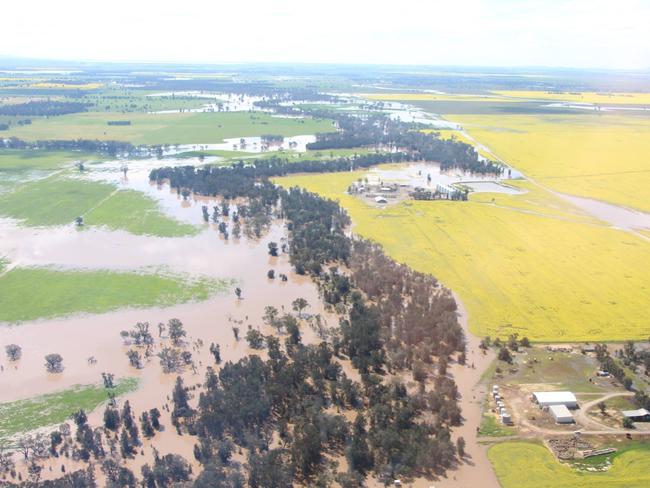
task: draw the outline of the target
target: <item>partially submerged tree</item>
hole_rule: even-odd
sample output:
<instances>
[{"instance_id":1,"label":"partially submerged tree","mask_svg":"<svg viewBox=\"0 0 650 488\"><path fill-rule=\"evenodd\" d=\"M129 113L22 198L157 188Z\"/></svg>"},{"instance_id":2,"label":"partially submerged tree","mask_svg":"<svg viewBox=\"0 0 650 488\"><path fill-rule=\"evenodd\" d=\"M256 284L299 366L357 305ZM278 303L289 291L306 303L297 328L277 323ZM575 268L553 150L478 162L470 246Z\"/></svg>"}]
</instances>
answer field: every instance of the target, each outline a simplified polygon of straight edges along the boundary
<instances>
[{"instance_id":1,"label":"partially submerged tree","mask_svg":"<svg viewBox=\"0 0 650 488\"><path fill-rule=\"evenodd\" d=\"M15 344L10 344L6 346L5 345L5 349L7 357L9 361L17 361L21 358L22 354L22 348L19 346Z\"/></svg>"},{"instance_id":2,"label":"partially submerged tree","mask_svg":"<svg viewBox=\"0 0 650 488\"><path fill-rule=\"evenodd\" d=\"M51 373L59 373L63 371L63 358L60 354L56 353L52 353L45 356L45 366L47 371Z\"/></svg>"}]
</instances>

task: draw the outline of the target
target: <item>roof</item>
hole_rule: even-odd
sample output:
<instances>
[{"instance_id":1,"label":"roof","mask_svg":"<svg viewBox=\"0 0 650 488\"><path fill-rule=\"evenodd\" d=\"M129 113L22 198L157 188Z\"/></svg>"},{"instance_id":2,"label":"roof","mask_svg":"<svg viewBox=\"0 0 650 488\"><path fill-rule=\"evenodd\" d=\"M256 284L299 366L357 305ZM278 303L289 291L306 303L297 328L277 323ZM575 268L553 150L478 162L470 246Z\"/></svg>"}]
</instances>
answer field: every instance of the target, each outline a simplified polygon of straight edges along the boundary
<instances>
[{"instance_id":1,"label":"roof","mask_svg":"<svg viewBox=\"0 0 650 488\"><path fill-rule=\"evenodd\" d=\"M577 399L573 393L566 391L556 391L552 392L534 392L533 394L539 403L577 403Z\"/></svg>"},{"instance_id":2,"label":"roof","mask_svg":"<svg viewBox=\"0 0 650 488\"><path fill-rule=\"evenodd\" d=\"M622 411L622 414L626 417L643 417L649 415L650 415L650 412L644 408L639 408L641 409L626 411Z\"/></svg>"},{"instance_id":3,"label":"roof","mask_svg":"<svg viewBox=\"0 0 650 488\"><path fill-rule=\"evenodd\" d=\"M556 418L566 418L568 417L573 418L573 417L571 413L565 405L553 405L549 407L549 409Z\"/></svg>"}]
</instances>

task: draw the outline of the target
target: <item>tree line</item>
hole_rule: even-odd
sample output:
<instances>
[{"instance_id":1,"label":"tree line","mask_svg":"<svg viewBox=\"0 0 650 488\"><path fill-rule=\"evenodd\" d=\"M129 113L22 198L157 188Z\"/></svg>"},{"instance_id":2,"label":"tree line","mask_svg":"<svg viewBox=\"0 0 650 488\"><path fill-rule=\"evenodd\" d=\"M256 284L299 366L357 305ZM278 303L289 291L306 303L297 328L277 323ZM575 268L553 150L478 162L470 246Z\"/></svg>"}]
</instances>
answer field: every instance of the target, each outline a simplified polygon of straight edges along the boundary
<instances>
[{"instance_id":1,"label":"tree line","mask_svg":"<svg viewBox=\"0 0 650 488\"><path fill-rule=\"evenodd\" d=\"M34 100L25 103L11 104L0 106L0 115L11 116L56 116L74 113L85 112L88 108L88 104L80 102L75 102L52 100L42 100L40 101Z\"/></svg>"}]
</instances>

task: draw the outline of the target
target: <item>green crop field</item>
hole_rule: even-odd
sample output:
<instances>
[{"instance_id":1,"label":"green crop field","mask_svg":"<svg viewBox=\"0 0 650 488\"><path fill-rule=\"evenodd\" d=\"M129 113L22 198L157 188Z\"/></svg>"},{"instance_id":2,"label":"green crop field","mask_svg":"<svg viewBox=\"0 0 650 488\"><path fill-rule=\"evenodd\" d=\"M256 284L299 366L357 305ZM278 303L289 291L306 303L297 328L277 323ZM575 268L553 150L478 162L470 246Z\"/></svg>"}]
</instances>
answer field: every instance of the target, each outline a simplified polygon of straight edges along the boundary
<instances>
[{"instance_id":1,"label":"green crop field","mask_svg":"<svg viewBox=\"0 0 650 488\"><path fill-rule=\"evenodd\" d=\"M333 131L332 121L327 120L279 118L263 113L234 112L226 113L175 113L169 114L88 112L48 118L33 119L32 124L23 126L14 125L3 135L16 137L26 140L87 139L118 140L131 142L135 144L194 144L217 143L226 138L271 134L289 136ZM131 120L131 126L110 126L106 123L113 120Z\"/></svg>"},{"instance_id":2,"label":"green crop field","mask_svg":"<svg viewBox=\"0 0 650 488\"><path fill-rule=\"evenodd\" d=\"M143 234L164 237L174 237L194 235L199 232L196 227L176 220L165 215L154 200L142 193L131 190L119 190L112 184L56 175L48 178L25 183L12 192L0 195L0 215L15 218L30 226L71 225L76 217L83 216L88 225L106 226L111 229L123 229L134 234Z\"/></svg>"},{"instance_id":3,"label":"green crop field","mask_svg":"<svg viewBox=\"0 0 650 488\"><path fill-rule=\"evenodd\" d=\"M488 453L502 488L551 488L560 487L583 488L642 488L650 486L650 445L644 444L621 450L613 458L612 466L604 472L587 472L574 470L568 465L559 463L553 455L544 446L526 442L507 442L491 446Z\"/></svg>"},{"instance_id":4,"label":"green crop field","mask_svg":"<svg viewBox=\"0 0 650 488\"><path fill-rule=\"evenodd\" d=\"M77 385L65 390L36 397L5 403L0 403L0 446L18 434L26 433L44 427L57 425L69 419L72 414L80 409L90 412L107 400L109 390L117 397L135 390L138 386L138 379L129 377L118 380L114 389L108 390L102 385Z\"/></svg>"},{"instance_id":5,"label":"green crop field","mask_svg":"<svg viewBox=\"0 0 650 488\"><path fill-rule=\"evenodd\" d=\"M0 152L0 177L4 176L4 171L36 170L54 170L69 166L76 160L97 159L97 155L80 152L68 151L20 150L2 149Z\"/></svg>"},{"instance_id":6,"label":"green crop field","mask_svg":"<svg viewBox=\"0 0 650 488\"><path fill-rule=\"evenodd\" d=\"M78 313L102 313L121 308L136 307L140 308L168 306L184 302L205 300L215 293L224 292L231 284L231 280L219 280L202 277L198 278L162 272L155 273L139 272L116 272L105 270L61 270L44 267L16 267L0 276L0 322L16 323L25 321L62 316Z\"/></svg>"}]
</instances>

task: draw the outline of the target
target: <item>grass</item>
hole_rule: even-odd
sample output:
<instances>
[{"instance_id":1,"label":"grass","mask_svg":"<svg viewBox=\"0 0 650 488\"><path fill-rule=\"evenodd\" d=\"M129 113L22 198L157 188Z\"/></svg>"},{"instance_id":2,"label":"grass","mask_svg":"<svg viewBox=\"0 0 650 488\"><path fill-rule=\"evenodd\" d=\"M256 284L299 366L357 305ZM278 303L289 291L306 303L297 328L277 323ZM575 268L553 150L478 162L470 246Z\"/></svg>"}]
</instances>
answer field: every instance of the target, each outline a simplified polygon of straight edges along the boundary
<instances>
[{"instance_id":1,"label":"grass","mask_svg":"<svg viewBox=\"0 0 650 488\"><path fill-rule=\"evenodd\" d=\"M184 237L198 234L199 228L190 224L180 222L167 216L161 212L156 202L142 193L134 190L119 190L100 203L85 215L85 224L103 226L113 230L123 229L133 234L142 235L152 235L160 237Z\"/></svg>"},{"instance_id":2,"label":"grass","mask_svg":"<svg viewBox=\"0 0 650 488\"><path fill-rule=\"evenodd\" d=\"M43 395L37 397L0 404L0 445L16 435L25 433L49 426L55 426L68 420L72 414L80 409L90 412L108 400L108 390L101 385L77 385L62 391ZM136 390L138 386L138 379L130 377L119 380L112 392L117 396Z\"/></svg>"},{"instance_id":3,"label":"grass","mask_svg":"<svg viewBox=\"0 0 650 488\"><path fill-rule=\"evenodd\" d=\"M168 114L92 112L47 118L34 118L31 125L21 126L14 125L2 134L8 137L13 136L26 140L63 139L91 139L127 141L136 144L188 144L217 143L226 138L272 134L291 136L333 131L332 122L328 120L277 118L265 113L232 112L228 113L178 113ZM108 120L131 120L131 126L107 126Z\"/></svg>"},{"instance_id":4,"label":"grass","mask_svg":"<svg viewBox=\"0 0 650 488\"><path fill-rule=\"evenodd\" d=\"M650 485L650 460L648 444L632 446L617 453L612 458L611 468L603 472L586 472L574 470L568 465L559 463L551 453L544 446L527 442L505 442L492 446L488 451L488 456L493 465L502 488L540 488L564 486L575 488L642 488Z\"/></svg>"},{"instance_id":5,"label":"grass","mask_svg":"<svg viewBox=\"0 0 650 488\"><path fill-rule=\"evenodd\" d=\"M389 255L419 271L432 274L459 294L469 312L470 328L473 334L505 337L515 332L536 341L583 341L645 339L650 335L650 310L647 306L650 269L650 242L627 233L593 223L580 214L569 214L569 208L554 208L555 200L542 194L505 196L491 195L501 206L472 198L467 202L406 202L379 209L343 192L363 172L320 175L297 175L275 180L286 186L298 185L329 198L337 199L352 216L355 233L382 244ZM546 212L535 212L535 207Z\"/></svg>"},{"instance_id":6,"label":"grass","mask_svg":"<svg viewBox=\"0 0 650 488\"><path fill-rule=\"evenodd\" d=\"M486 414L484 413L482 417L478 435L486 437L502 437L515 435L517 431L513 428L502 424L494 415Z\"/></svg>"},{"instance_id":7,"label":"grass","mask_svg":"<svg viewBox=\"0 0 650 488\"><path fill-rule=\"evenodd\" d=\"M135 234L165 237L177 237L195 235L199 230L194 226L176 220L165 215L154 200L140 192L129 190L119 190L112 184L54 175L48 178L25 183L12 192L0 195L0 215L20 219L25 225L38 226L71 225L76 217L83 216L87 225L105 226L113 230L122 229Z\"/></svg>"},{"instance_id":8,"label":"grass","mask_svg":"<svg viewBox=\"0 0 650 488\"><path fill-rule=\"evenodd\" d=\"M517 367L518 371L514 374L504 370L502 382L506 384L532 384L536 385L543 384L553 390L568 390L578 393L602 392L610 388L601 386L596 383L589 382L588 378L594 375L596 370L599 369L598 364L594 357L575 353L556 352L550 353L544 349L532 348L526 350L527 354L523 356L517 356ZM528 364L523 364L524 359Z\"/></svg>"},{"instance_id":9,"label":"grass","mask_svg":"<svg viewBox=\"0 0 650 488\"><path fill-rule=\"evenodd\" d=\"M16 267L0 276L0 322L17 323L36 319L66 316L77 313L102 313L126 307L140 308L168 306L184 302L205 300L216 293L225 291L231 284L231 280L219 280L202 277L197 278L163 272L117 272L106 270L64 270L45 267Z\"/></svg>"},{"instance_id":10,"label":"grass","mask_svg":"<svg viewBox=\"0 0 650 488\"><path fill-rule=\"evenodd\" d=\"M646 155L650 153L650 118L589 113L576 115L561 114L549 115L448 115L447 118L460 123L469 134L487 147L502 160L522 171L528 176L546 187L564 193L606 201L615 204L650 212L650 200L647 196L647 190L650 186L650 172Z\"/></svg>"},{"instance_id":11,"label":"grass","mask_svg":"<svg viewBox=\"0 0 650 488\"><path fill-rule=\"evenodd\" d=\"M6 171L35 170L56 170L71 165L73 161L97 158L97 155L79 152L65 151L25 150L2 149L0 152L0 177Z\"/></svg>"}]
</instances>

